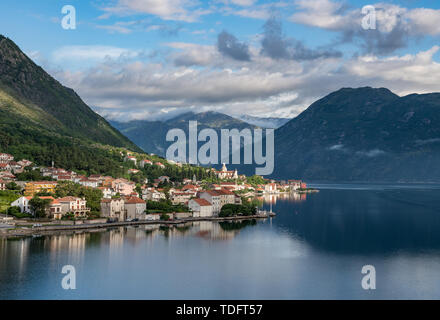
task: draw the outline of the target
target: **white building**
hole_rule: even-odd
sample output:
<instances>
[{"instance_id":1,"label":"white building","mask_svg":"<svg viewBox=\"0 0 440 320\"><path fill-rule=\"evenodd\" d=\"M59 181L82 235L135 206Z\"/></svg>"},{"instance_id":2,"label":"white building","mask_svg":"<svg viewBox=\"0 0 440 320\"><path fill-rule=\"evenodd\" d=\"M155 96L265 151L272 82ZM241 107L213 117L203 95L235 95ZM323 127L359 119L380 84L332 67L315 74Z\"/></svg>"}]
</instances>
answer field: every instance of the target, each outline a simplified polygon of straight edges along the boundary
<instances>
[{"instance_id":1,"label":"white building","mask_svg":"<svg viewBox=\"0 0 440 320\"><path fill-rule=\"evenodd\" d=\"M211 203L205 199L199 198L195 198L197 199L192 199L188 202L188 206L193 213L193 217L209 217L213 216L213 207Z\"/></svg>"},{"instance_id":2,"label":"white building","mask_svg":"<svg viewBox=\"0 0 440 320\"><path fill-rule=\"evenodd\" d=\"M204 191L200 193L200 198L207 200L211 205L212 203L212 210L214 215L220 213L221 207L221 198L220 194L215 191L207 190L209 191Z\"/></svg>"}]
</instances>

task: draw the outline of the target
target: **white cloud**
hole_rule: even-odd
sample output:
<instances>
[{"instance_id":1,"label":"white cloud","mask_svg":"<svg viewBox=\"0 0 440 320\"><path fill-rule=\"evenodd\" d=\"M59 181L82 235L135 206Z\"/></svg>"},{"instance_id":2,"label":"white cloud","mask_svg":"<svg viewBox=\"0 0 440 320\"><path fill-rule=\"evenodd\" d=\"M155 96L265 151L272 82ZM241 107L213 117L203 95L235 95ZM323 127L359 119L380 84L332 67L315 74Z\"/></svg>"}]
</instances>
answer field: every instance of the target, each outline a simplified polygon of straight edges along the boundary
<instances>
[{"instance_id":1,"label":"white cloud","mask_svg":"<svg viewBox=\"0 0 440 320\"><path fill-rule=\"evenodd\" d=\"M127 49L109 46L89 45L79 45L77 46L65 46L58 49L54 51L53 56L55 62L59 63L67 60L88 61L98 61L108 59L115 59L123 57L132 58L138 56L140 52Z\"/></svg>"},{"instance_id":2,"label":"white cloud","mask_svg":"<svg viewBox=\"0 0 440 320\"><path fill-rule=\"evenodd\" d=\"M165 20L170 20L190 22L194 22L201 16L210 13L210 10L197 8L200 4L200 2L193 0L119 0L115 6L110 6L103 9L107 14L100 17L104 18L108 18L110 14L126 15L132 13L138 13L155 15Z\"/></svg>"},{"instance_id":3,"label":"white cloud","mask_svg":"<svg viewBox=\"0 0 440 320\"><path fill-rule=\"evenodd\" d=\"M362 86L385 87L400 95L440 91L440 64L432 59L439 47L413 55L394 56L383 58L371 55L360 56L349 60L338 58L318 60L312 62L278 61L256 54L257 48L251 48L253 59L247 63L228 60L218 54L214 47L175 42L166 44L171 48L179 50L170 54L166 59L191 62L178 64L169 63L165 64L141 61L126 61L122 63L112 63L108 61L99 64L93 68L72 73L64 72L55 75L61 82L75 89L90 105L99 107L102 112L119 116L125 114L126 118L163 116L164 112L171 112L191 110L213 110L230 114L245 114L263 116L295 116L316 100L342 87L358 87Z\"/></svg>"},{"instance_id":4,"label":"white cloud","mask_svg":"<svg viewBox=\"0 0 440 320\"><path fill-rule=\"evenodd\" d=\"M364 16L361 12L361 8L351 9L347 9L343 3L330 0L296 0L295 3L299 11L293 14L289 19L294 22L329 30L340 31L354 29L352 28L360 29L362 21ZM407 32L413 35L440 35L440 10L421 8L409 9L396 5L384 3L371 4L376 10L376 15L379 31L388 33L395 29L400 23L404 25Z\"/></svg>"}]
</instances>

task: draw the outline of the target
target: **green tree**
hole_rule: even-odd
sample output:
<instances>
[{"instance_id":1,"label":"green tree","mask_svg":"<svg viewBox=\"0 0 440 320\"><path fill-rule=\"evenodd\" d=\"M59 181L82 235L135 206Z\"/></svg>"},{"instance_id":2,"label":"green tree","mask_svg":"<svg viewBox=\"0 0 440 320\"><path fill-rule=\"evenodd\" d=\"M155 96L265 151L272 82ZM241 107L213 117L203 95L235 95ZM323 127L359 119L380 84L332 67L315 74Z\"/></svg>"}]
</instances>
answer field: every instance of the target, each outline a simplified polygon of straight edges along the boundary
<instances>
[{"instance_id":1,"label":"green tree","mask_svg":"<svg viewBox=\"0 0 440 320\"><path fill-rule=\"evenodd\" d=\"M30 206L36 217L39 218L46 217L46 211L51 201L48 199L42 199L37 196L36 196L30 200L29 203Z\"/></svg>"}]
</instances>

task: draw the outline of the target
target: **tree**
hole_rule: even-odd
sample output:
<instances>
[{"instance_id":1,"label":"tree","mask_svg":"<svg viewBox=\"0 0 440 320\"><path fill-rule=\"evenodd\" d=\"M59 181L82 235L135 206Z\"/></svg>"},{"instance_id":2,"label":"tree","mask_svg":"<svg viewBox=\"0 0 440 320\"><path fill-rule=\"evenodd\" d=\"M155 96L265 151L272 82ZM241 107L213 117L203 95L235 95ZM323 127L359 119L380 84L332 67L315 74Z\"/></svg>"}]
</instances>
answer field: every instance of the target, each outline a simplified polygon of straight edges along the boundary
<instances>
[{"instance_id":1,"label":"tree","mask_svg":"<svg viewBox=\"0 0 440 320\"><path fill-rule=\"evenodd\" d=\"M46 215L46 211L51 201L48 199L42 199L37 196L36 196L30 200L29 203L30 206L35 215L35 217L40 218L45 217Z\"/></svg>"},{"instance_id":2,"label":"tree","mask_svg":"<svg viewBox=\"0 0 440 320\"><path fill-rule=\"evenodd\" d=\"M7 184L6 183L6 188L9 190L16 191L14 190L18 190L22 189L14 182L11 182Z\"/></svg>"}]
</instances>

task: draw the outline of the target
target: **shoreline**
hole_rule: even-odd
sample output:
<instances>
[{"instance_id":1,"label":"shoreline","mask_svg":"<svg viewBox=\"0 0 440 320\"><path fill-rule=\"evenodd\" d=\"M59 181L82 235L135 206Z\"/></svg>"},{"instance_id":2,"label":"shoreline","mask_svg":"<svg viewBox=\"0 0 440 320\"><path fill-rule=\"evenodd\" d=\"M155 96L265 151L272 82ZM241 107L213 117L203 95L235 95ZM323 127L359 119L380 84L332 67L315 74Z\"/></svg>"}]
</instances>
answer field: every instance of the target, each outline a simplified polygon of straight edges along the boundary
<instances>
[{"instance_id":1,"label":"shoreline","mask_svg":"<svg viewBox=\"0 0 440 320\"><path fill-rule=\"evenodd\" d=\"M102 229L117 227L148 225L167 225L172 226L192 222L204 221L221 222L231 221L250 220L256 219L261 220L277 216L273 213L268 215L264 214L260 214L251 216L218 217L206 217L188 218L168 221L154 220L146 220L131 222L120 222L106 223L90 224L47 226L32 228L21 228L9 229L4 231L0 231L0 238L4 238L23 237L42 234L49 234L53 232L68 231Z\"/></svg>"}]
</instances>

